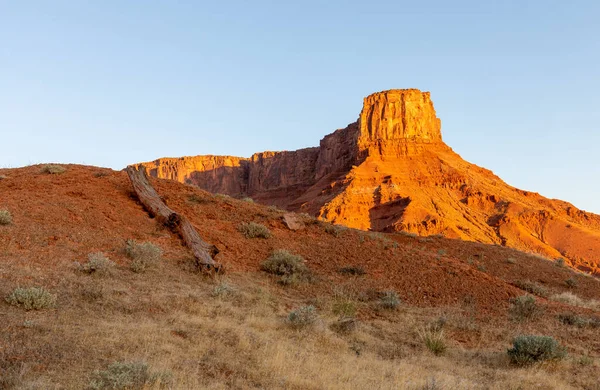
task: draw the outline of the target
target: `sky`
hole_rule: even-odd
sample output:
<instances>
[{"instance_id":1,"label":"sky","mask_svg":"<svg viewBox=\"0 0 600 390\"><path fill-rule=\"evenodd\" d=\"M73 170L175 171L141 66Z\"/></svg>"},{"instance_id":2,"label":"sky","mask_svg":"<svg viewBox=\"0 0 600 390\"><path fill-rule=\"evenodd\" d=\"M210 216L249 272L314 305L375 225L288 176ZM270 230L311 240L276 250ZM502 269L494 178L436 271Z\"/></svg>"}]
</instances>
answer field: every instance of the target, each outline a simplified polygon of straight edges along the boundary
<instances>
[{"instance_id":1,"label":"sky","mask_svg":"<svg viewBox=\"0 0 600 390\"><path fill-rule=\"evenodd\" d=\"M431 93L446 143L467 160L491 170L513 186L568 201L585 210L600 213L600 2L595 0L443 1L346 0L300 1L156 1L146 0L48 1L0 1L0 167L9 168L44 162L80 163L121 169L128 164L169 156L220 154L247 156L263 150L290 150L317 145L322 137L357 120L365 95L393 88L417 88Z\"/></svg>"}]
</instances>

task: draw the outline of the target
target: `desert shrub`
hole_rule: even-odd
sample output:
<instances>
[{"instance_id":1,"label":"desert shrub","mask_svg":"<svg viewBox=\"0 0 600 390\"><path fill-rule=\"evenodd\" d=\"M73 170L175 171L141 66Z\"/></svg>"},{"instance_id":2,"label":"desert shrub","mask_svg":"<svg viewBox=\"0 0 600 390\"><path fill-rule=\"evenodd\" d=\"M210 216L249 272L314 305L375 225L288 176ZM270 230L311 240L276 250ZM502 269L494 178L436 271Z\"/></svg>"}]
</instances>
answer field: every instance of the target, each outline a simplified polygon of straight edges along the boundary
<instances>
[{"instance_id":1,"label":"desert shrub","mask_svg":"<svg viewBox=\"0 0 600 390\"><path fill-rule=\"evenodd\" d=\"M521 321L526 320L533 319L541 313L541 309L538 305L535 298L530 295L524 295L515 298L511 300L510 314L516 319Z\"/></svg>"},{"instance_id":2,"label":"desert shrub","mask_svg":"<svg viewBox=\"0 0 600 390\"><path fill-rule=\"evenodd\" d=\"M346 266L348 267L343 267L338 270L338 272L344 275L349 275L358 276L365 275L366 273L362 267L358 266Z\"/></svg>"},{"instance_id":3,"label":"desert shrub","mask_svg":"<svg viewBox=\"0 0 600 390\"><path fill-rule=\"evenodd\" d=\"M577 287L578 285L578 283L576 279L572 278L569 278L565 280L565 285L570 288L572 289Z\"/></svg>"},{"instance_id":4,"label":"desert shrub","mask_svg":"<svg viewBox=\"0 0 600 390\"><path fill-rule=\"evenodd\" d=\"M174 384L171 372L162 372L152 373L147 363L143 362L116 362L109 365L106 370L98 370L93 373L89 388L95 390L135 390L147 388L149 386L158 384L160 388L169 388Z\"/></svg>"},{"instance_id":5,"label":"desert shrub","mask_svg":"<svg viewBox=\"0 0 600 390\"><path fill-rule=\"evenodd\" d=\"M244 222L238 226L238 230L247 238L267 238L271 237L271 233L269 229L264 225L252 222L248 223Z\"/></svg>"},{"instance_id":6,"label":"desert shrub","mask_svg":"<svg viewBox=\"0 0 600 390\"><path fill-rule=\"evenodd\" d=\"M507 258L506 262L509 264L516 264L517 262L517 260L513 258Z\"/></svg>"},{"instance_id":7,"label":"desert shrub","mask_svg":"<svg viewBox=\"0 0 600 390\"><path fill-rule=\"evenodd\" d=\"M204 203L208 203L209 201L208 199L196 194L192 194L188 196L188 201L192 203L200 204Z\"/></svg>"},{"instance_id":8,"label":"desert shrub","mask_svg":"<svg viewBox=\"0 0 600 390\"><path fill-rule=\"evenodd\" d=\"M7 210L0 210L0 225L8 225L12 223L12 217L11 213Z\"/></svg>"},{"instance_id":9,"label":"desert shrub","mask_svg":"<svg viewBox=\"0 0 600 390\"><path fill-rule=\"evenodd\" d=\"M154 266L159 262L162 255L162 250L157 246L149 242L138 243L134 240L128 239L125 248L125 254L134 261L131 264L131 268L134 272L139 273L145 272L149 268Z\"/></svg>"},{"instance_id":10,"label":"desert shrub","mask_svg":"<svg viewBox=\"0 0 600 390\"><path fill-rule=\"evenodd\" d=\"M565 267L566 265L566 260L563 258L559 258L555 260L554 264L558 267Z\"/></svg>"},{"instance_id":11,"label":"desert shrub","mask_svg":"<svg viewBox=\"0 0 600 390\"><path fill-rule=\"evenodd\" d=\"M406 231L399 231L398 234L409 237L418 237L418 234Z\"/></svg>"},{"instance_id":12,"label":"desert shrub","mask_svg":"<svg viewBox=\"0 0 600 390\"><path fill-rule=\"evenodd\" d=\"M314 324L318 318L318 315L315 307L311 305L303 306L289 313L287 319L288 324L292 327L297 328L303 328Z\"/></svg>"},{"instance_id":13,"label":"desert shrub","mask_svg":"<svg viewBox=\"0 0 600 390\"><path fill-rule=\"evenodd\" d=\"M516 365L523 366L543 361L554 360L560 360L566 356L565 348L561 346L553 337L548 336L526 335L522 335L516 337L513 341L513 347L507 351L507 352L512 363Z\"/></svg>"},{"instance_id":14,"label":"desert shrub","mask_svg":"<svg viewBox=\"0 0 600 390\"><path fill-rule=\"evenodd\" d=\"M261 265L262 270L269 273L280 276L280 282L283 284L291 284L310 279L310 271L306 266L303 257L291 253L286 250L275 250Z\"/></svg>"},{"instance_id":15,"label":"desert shrub","mask_svg":"<svg viewBox=\"0 0 600 390\"><path fill-rule=\"evenodd\" d=\"M5 175L0 175L0 180L4 180L9 178Z\"/></svg>"},{"instance_id":16,"label":"desert shrub","mask_svg":"<svg viewBox=\"0 0 600 390\"><path fill-rule=\"evenodd\" d=\"M47 164L49 165L44 165L41 169L41 173L50 174L62 174L66 172L66 168L63 167L63 166L51 164Z\"/></svg>"},{"instance_id":17,"label":"desert shrub","mask_svg":"<svg viewBox=\"0 0 600 390\"><path fill-rule=\"evenodd\" d=\"M422 329L418 332L421 340L428 349L437 356L443 354L447 349L447 345L444 333L440 327L429 326Z\"/></svg>"},{"instance_id":18,"label":"desert shrub","mask_svg":"<svg viewBox=\"0 0 600 390\"><path fill-rule=\"evenodd\" d=\"M99 171L95 173L92 175L96 178L99 178L108 176L109 174L109 172L105 171Z\"/></svg>"},{"instance_id":19,"label":"desert shrub","mask_svg":"<svg viewBox=\"0 0 600 390\"><path fill-rule=\"evenodd\" d=\"M224 200L231 199L231 196L230 196L226 194L216 193L218 194L214 194L214 197L220 200Z\"/></svg>"},{"instance_id":20,"label":"desert shrub","mask_svg":"<svg viewBox=\"0 0 600 390\"><path fill-rule=\"evenodd\" d=\"M41 287L37 287L23 288L19 287L12 291L6 298L7 302L12 305L21 307L27 310L39 310L54 307L57 297Z\"/></svg>"},{"instance_id":21,"label":"desert shrub","mask_svg":"<svg viewBox=\"0 0 600 390\"><path fill-rule=\"evenodd\" d=\"M346 229L343 227L330 224L326 224L324 229L326 233L327 233L335 237L339 237Z\"/></svg>"},{"instance_id":22,"label":"desert shrub","mask_svg":"<svg viewBox=\"0 0 600 390\"><path fill-rule=\"evenodd\" d=\"M254 200L250 197L246 197L241 200L248 203L254 203Z\"/></svg>"},{"instance_id":23,"label":"desert shrub","mask_svg":"<svg viewBox=\"0 0 600 390\"><path fill-rule=\"evenodd\" d=\"M226 282L221 282L213 288L212 292L212 296L215 297L223 297L231 295L235 292L235 289L230 285Z\"/></svg>"},{"instance_id":24,"label":"desert shrub","mask_svg":"<svg viewBox=\"0 0 600 390\"><path fill-rule=\"evenodd\" d=\"M111 269L114 267L114 263L107 258L103 253L97 252L99 253L92 253L88 255L88 262L81 264L80 263L78 267L80 271L89 274L93 274L104 275L110 273Z\"/></svg>"},{"instance_id":25,"label":"desert shrub","mask_svg":"<svg viewBox=\"0 0 600 390\"><path fill-rule=\"evenodd\" d=\"M527 280L522 280L514 283L515 286L525 291L537 296L544 297L548 297L549 293L548 289L541 285L537 283Z\"/></svg>"},{"instance_id":26,"label":"desert shrub","mask_svg":"<svg viewBox=\"0 0 600 390\"><path fill-rule=\"evenodd\" d=\"M400 304L400 299L398 294L394 291L388 290L390 291L385 291L381 294L380 301L380 305L385 309L391 310L395 310Z\"/></svg>"},{"instance_id":27,"label":"desert shrub","mask_svg":"<svg viewBox=\"0 0 600 390\"><path fill-rule=\"evenodd\" d=\"M558 318L560 322L566 325L581 327L585 327L589 323L588 319L578 315L571 313L563 313L558 315Z\"/></svg>"},{"instance_id":28,"label":"desert shrub","mask_svg":"<svg viewBox=\"0 0 600 390\"><path fill-rule=\"evenodd\" d=\"M271 212L275 212L280 213L284 211L275 205L270 205L266 208Z\"/></svg>"}]
</instances>

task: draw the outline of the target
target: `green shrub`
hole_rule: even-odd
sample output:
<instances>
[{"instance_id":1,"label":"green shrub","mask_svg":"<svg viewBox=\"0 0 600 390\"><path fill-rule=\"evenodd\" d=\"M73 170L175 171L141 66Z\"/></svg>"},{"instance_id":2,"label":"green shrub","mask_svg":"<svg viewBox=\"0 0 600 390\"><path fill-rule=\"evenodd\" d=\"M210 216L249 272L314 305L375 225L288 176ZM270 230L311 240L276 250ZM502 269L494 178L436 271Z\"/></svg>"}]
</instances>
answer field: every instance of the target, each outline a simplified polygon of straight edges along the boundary
<instances>
[{"instance_id":1,"label":"green shrub","mask_svg":"<svg viewBox=\"0 0 600 390\"><path fill-rule=\"evenodd\" d=\"M537 296L544 297L549 297L549 290L539 284L528 280L524 281L518 281L514 283L515 286L525 291Z\"/></svg>"},{"instance_id":2,"label":"green shrub","mask_svg":"<svg viewBox=\"0 0 600 390\"><path fill-rule=\"evenodd\" d=\"M510 314L512 315L514 319L521 321L524 320L528 320L532 319L536 317L541 313L541 309L538 305L535 298L530 295L524 295L515 298L511 300Z\"/></svg>"},{"instance_id":3,"label":"green shrub","mask_svg":"<svg viewBox=\"0 0 600 390\"><path fill-rule=\"evenodd\" d=\"M324 229L326 233L327 233L335 237L339 237L346 229L343 227L330 224L326 224Z\"/></svg>"},{"instance_id":4,"label":"green shrub","mask_svg":"<svg viewBox=\"0 0 600 390\"><path fill-rule=\"evenodd\" d=\"M507 351L507 352L512 363L516 365L523 366L543 361L563 359L566 355L565 348L559 345L559 343L553 338L549 336L526 335L522 335L516 337L513 341L513 347Z\"/></svg>"},{"instance_id":5,"label":"green shrub","mask_svg":"<svg viewBox=\"0 0 600 390\"><path fill-rule=\"evenodd\" d=\"M160 388L170 388L173 384L173 378L171 372L160 372L152 373L149 368L148 364L144 362L115 362L108 366L107 370L95 371L90 382L89 388L95 390L141 390L153 385L159 385Z\"/></svg>"},{"instance_id":6,"label":"green shrub","mask_svg":"<svg viewBox=\"0 0 600 390\"><path fill-rule=\"evenodd\" d=\"M12 217L11 213L7 210L0 210L0 225L8 225L12 223Z\"/></svg>"},{"instance_id":7,"label":"green shrub","mask_svg":"<svg viewBox=\"0 0 600 390\"><path fill-rule=\"evenodd\" d=\"M554 264L558 267L565 267L566 265L566 260L563 258L560 258L556 259Z\"/></svg>"},{"instance_id":8,"label":"green shrub","mask_svg":"<svg viewBox=\"0 0 600 390\"><path fill-rule=\"evenodd\" d=\"M557 315L560 322L566 325L581 327L585 327L589 322L589 320L581 316L571 313L565 313Z\"/></svg>"},{"instance_id":9,"label":"green shrub","mask_svg":"<svg viewBox=\"0 0 600 390\"><path fill-rule=\"evenodd\" d=\"M63 166L51 164L47 164L49 165L44 165L41 169L41 173L50 174L62 174L66 172L66 168L63 167Z\"/></svg>"},{"instance_id":10,"label":"green shrub","mask_svg":"<svg viewBox=\"0 0 600 390\"><path fill-rule=\"evenodd\" d=\"M301 307L289 313L287 319L289 325L295 328L303 328L314 324L318 318L318 315L315 307L311 305Z\"/></svg>"},{"instance_id":11,"label":"green shrub","mask_svg":"<svg viewBox=\"0 0 600 390\"><path fill-rule=\"evenodd\" d=\"M21 307L27 310L39 310L54 307L57 297L41 287L37 287L23 288L19 287L12 291L6 298L7 302L12 305Z\"/></svg>"},{"instance_id":12,"label":"green shrub","mask_svg":"<svg viewBox=\"0 0 600 390\"><path fill-rule=\"evenodd\" d=\"M292 254L286 250L275 250L270 256L270 257L261 264L261 269L266 272L280 276L280 282L283 284L291 284L310 279L310 271L306 266L303 257Z\"/></svg>"},{"instance_id":13,"label":"green shrub","mask_svg":"<svg viewBox=\"0 0 600 390\"><path fill-rule=\"evenodd\" d=\"M270 230L264 225L252 222L248 223L244 222L238 226L238 230L247 238L270 238L271 234Z\"/></svg>"},{"instance_id":14,"label":"green shrub","mask_svg":"<svg viewBox=\"0 0 600 390\"><path fill-rule=\"evenodd\" d=\"M91 274L105 275L109 273L114 266L114 263L107 258L103 253L97 252L99 253L92 253L88 255L88 261L85 263L79 265L79 270L84 273Z\"/></svg>"},{"instance_id":15,"label":"green shrub","mask_svg":"<svg viewBox=\"0 0 600 390\"><path fill-rule=\"evenodd\" d=\"M198 204L209 203L209 199L196 194L192 194L188 196L188 200L189 202Z\"/></svg>"},{"instance_id":16,"label":"green shrub","mask_svg":"<svg viewBox=\"0 0 600 390\"><path fill-rule=\"evenodd\" d=\"M391 310L395 310L400 304L400 299L398 294L394 291L389 290L391 291L385 291L381 294L380 301L380 305L385 309Z\"/></svg>"},{"instance_id":17,"label":"green shrub","mask_svg":"<svg viewBox=\"0 0 600 390\"><path fill-rule=\"evenodd\" d=\"M565 285L570 288L572 289L577 287L578 285L578 283L576 279L572 278L569 278L565 280Z\"/></svg>"},{"instance_id":18,"label":"green shrub","mask_svg":"<svg viewBox=\"0 0 600 390\"><path fill-rule=\"evenodd\" d=\"M422 341L429 350L437 356L443 354L447 350L447 346L446 341L442 328L429 326L419 331L419 336Z\"/></svg>"},{"instance_id":19,"label":"green shrub","mask_svg":"<svg viewBox=\"0 0 600 390\"><path fill-rule=\"evenodd\" d=\"M275 205L271 205L266 208L271 212L273 212L280 213L284 211L285 210L282 210L278 207Z\"/></svg>"},{"instance_id":20,"label":"green shrub","mask_svg":"<svg viewBox=\"0 0 600 390\"><path fill-rule=\"evenodd\" d=\"M356 266L346 266L348 267L343 267L338 270L338 272L344 275L349 275L358 276L365 275L366 273L362 267Z\"/></svg>"},{"instance_id":21,"label":"green shrub","mask_svg":"<svg viewBox=\"0 0 600 390\"><path fill-rule=\"evenodd\" d=\"M125 248L125 254L134 261L131 264L131 268L134 272L139 273L145 272L149 268L154 266L159 262L162 255L162 250L157 246L149 242L138 243L134 240L128 239Z\"/></svg>"}]
</instances>

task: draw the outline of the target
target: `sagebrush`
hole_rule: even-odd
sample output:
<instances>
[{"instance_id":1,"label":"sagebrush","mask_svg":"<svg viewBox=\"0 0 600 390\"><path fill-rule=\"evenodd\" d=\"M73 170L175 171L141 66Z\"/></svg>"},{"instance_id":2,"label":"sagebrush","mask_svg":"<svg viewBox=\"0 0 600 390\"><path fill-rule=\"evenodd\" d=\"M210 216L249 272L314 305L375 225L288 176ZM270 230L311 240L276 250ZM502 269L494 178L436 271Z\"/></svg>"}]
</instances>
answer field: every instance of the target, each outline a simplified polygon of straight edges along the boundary
<instances>
[{"instance_id":1,"label":"sagebrush","mask_svg":"<svg viewBox=\"0 0 600 390\"><path fill-rule=\"evenodd\" d=\"M53 164L47 164L49 165L44 165L41 169L41 173L50 174L62 174L66 172L66 168L62 166Z\"/></svg>"},{"instance_id":2,"label":"sagebrush","mask_svg":"<svg viewBox=\"0 0 600 390\"><path fill-rule=\"evenodd\" d=\"M137 241L131 239L126 241L125 254L134 261L131 264L131 269L137 273L141 273L154 266L160 261L162 254L162 250L154 244L149 242L138 243Z\"/></svg>"},{"instance_id":3,"label":"sagebrush","mask_svg":"<svg viewBox=\"0 0 600 390\"><path fill-rule=\"evenodd\" d=\"M310 279L310 272L303 257L298 255L293 254L286 250L275 250L261 265L262 270L269 273L280 276L280 282L283 284L291 284Z\"/></svg>"},{"instance_id":4,"label":"sagebrush","mask_svg":"<svg viewBox=\"0 0 600 390\"><path fill-rule=\"evenodd\" d=\"M271 233L269 229L264 225L253 222L245 223L245 222L238 225L238 230L247 238L264 238L266 239L271 237Z\"/></svg>"},{"instance_id":5,"label":"sagebrush","mask_svg":"<svg viewBox=\"0 0 600 390\"><path fill-rule=\"evenodd\" d=\"M307 305L299 308L289 313L287 320L290 326L297 328L303 328L311 325L315 323L318 318L318 315L315 307L311 305Z\"/></svg>"},{"instance_id":6,"label":"sagebrush","mask_svg":"<svg viewBox=\"0 0 600 390\"><path fill-rule=\"evenodd\" d=\"M81 264L80 263L78 267L80 271L89 274L105 275L110 273L111 269L114 267L114 263L110 260L101 252L93 253L88 255L88 262Z\"/></svg>"},{"instance_id":7,"label":"sagebrush","mask_svg":"<svg viewBox=\"0 0 600 390\"><path fill-rule=\"evenodd\" d=\"M0 210L0 225L10 225L12 222L12 217L11 213L7 210Z\"/></svg>"},{"instance_id":8,"label":"sagebrush","mask_svg":"<svg viewBox=\"0 0 600 390\"><path fill-rule=\"evenodd\" d=\"M520 366L529 365L538 362L550 360L560 360L566 356L566 350L554 338L549 336L527 335L522 335L516 337L513 341L513 347L507 351L507 352L512 363Z\"/></svg>"},{"instance_id":9,"label":"sagebrush","mask_svg":"<svg viewBox=\"0 0 600 390\"><path fill-rule=\"evenodd\" d=\"M18 287L9 294L6 298L7 302L12 305L24 308L26 310L39 310L54 307L56 302L56 295L54 295L42 287L32 287L26 288Z\"/></svg>"}]
</instances>

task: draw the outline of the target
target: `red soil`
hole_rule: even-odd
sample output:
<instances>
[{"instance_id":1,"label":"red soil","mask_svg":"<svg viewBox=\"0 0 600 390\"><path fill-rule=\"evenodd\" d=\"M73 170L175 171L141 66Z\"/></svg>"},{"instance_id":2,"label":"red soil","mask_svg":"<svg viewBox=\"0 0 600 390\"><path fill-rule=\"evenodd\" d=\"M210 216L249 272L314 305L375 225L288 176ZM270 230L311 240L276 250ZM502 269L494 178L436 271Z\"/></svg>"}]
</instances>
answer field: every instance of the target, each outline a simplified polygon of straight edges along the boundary
<instances>
[{"instance_id":1,"label":"red soil","mask_svg":"<svg viewBox=\"0 0 600 390\"><path fill-rule=\"evenodd\" d=\"M524 293L510 283L521 280L537 281L556 293L566 291L565 280L574 277L578 282L577 295L585 299L600 298L599 280L555 265L550 261L503 247L445 238L415 237L399 234L374 234L352 229L344 230L338 238L325 232L324 224L315 221L302 230L290 231L284 225L281 212L260 205L229 198L218 198L196 187L167 180L151 179L152 184L170 207L188 217L206 241L217 246L221 252L216 259L225 265L227 272L259 272L259 264L275 249L287 249L303 256L321 282L298 287L307 293L317 295L333 283L348 283L348 277L338 273L340 266L361 266L367 275L353 279L352 284L363 291L395 289L403 301L420 306L458 305L468 302L476 306L480 313L505 313L510 298ZM84 261L88 253L102 251L119 264L129 263L121 251L128 238L156 243L164 250L166 261L186 267L192 263L191 256L180 240L149 217L137 200L125 173L94 167L68 165L66 173L58 175L40 174L40 166L0 170L7 178L0 180L0 209L8 209L13 217L13 224L0 227L0 276L6 285L33 283L60 284L60 276L75 261ZM274 237L267 239L246 239L237 230L239 223L251 221L264 224L272 231ZM515 258L516 264L507 263L507 258ZM197 195L197 200L190 200L190 195ZM549 302L551 308L561 304Z\"/></svg>"}]
</instances>

